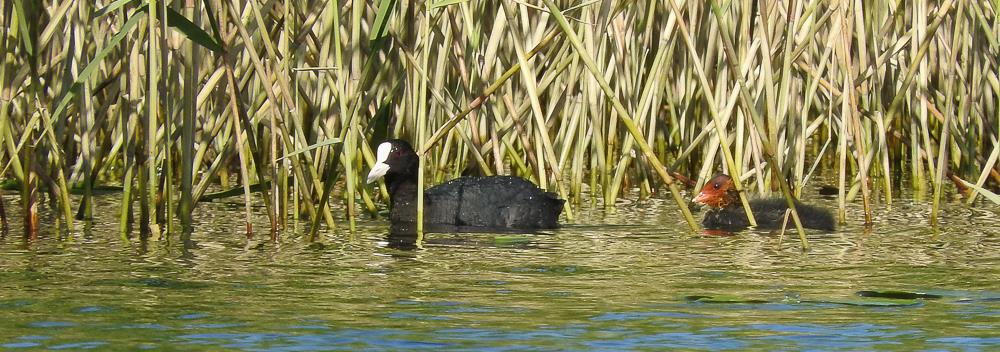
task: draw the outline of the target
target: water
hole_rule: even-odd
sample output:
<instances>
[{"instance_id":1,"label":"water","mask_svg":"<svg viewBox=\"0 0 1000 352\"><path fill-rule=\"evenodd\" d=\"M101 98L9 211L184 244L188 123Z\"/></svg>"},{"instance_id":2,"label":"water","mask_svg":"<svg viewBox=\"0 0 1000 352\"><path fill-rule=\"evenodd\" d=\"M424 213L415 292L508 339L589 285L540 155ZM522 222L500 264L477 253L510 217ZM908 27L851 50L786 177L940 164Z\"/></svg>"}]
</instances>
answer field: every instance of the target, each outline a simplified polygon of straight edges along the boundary
<instances>
[{"instance_id":1,"label":"water","mask_svg":"<svg viewBox=\"0 0 1000 352\"><path fill-rule=\"evenodd\" d=\"M312 244L300 235L285 233L279 243L244 239L241 205L204 204L199 207L198 230L188 238L153 243L119 237L116 228L117 198L112 196L97 203L100 216L89 229L82 225L72 239L59 239L51 229L32 242L20 238L19 216L12 212L13 231L0 241L0 349L192 350L324 350L475 349L498 350L748 349L787 350L998 350L1000 342L1000 208L991 205L978 209L948 204L940 229L928 227L926 204L897 204L892 211L879 210L877 227L868 233L854 223L833 233L810 232L811 251L800 251L796 236L747 231L731 237L689 233L670 201L624 202L614 214L584 209L577 224L538 234L429 234L419 248L386 235L388 224L381 220L360 222L356 237L326 232L320 244ZM858 296L863 291L928 293L927 298L903 299ZM54 224L53 214L44 214L43 223ZM255 219L257 229L264 229L265 219ZM8 197L8 211L18 210ZM859 219L858 209L852 209L851 218Z\"/></svg>"}]
</instances>

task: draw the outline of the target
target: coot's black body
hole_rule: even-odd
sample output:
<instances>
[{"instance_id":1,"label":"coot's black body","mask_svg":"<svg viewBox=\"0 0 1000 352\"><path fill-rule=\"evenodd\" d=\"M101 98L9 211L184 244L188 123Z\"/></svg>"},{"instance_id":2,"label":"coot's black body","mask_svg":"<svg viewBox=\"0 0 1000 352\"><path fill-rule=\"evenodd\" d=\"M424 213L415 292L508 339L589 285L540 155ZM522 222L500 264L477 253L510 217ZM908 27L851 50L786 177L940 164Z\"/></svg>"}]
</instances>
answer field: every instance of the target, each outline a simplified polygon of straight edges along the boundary
<instances>
[{"instance_id":1,"label":"coot's black body","mask_svg":"<svg viewBox=\"0 0 1000 352\"><path fill-rule=\"evenodd\" d=\"M485 177L461 177L428 189L424 190L424 225L451 225L465 228L469 227L507 229L530 229L553 228L558 226L558 219L565 201L521 178L510 176L489 176ZM376 165L369 175L369 183L384 175L390 198L390 220L394 226L416 222L417 194L416 174L419 160L409 143L401 140L389 140L379 145Z\"/></svg>"},{"instance_id":2,"label":"coot's black body","mask_svg":"<svg viewBox=\"0 0 1000 352\"><path fill-rule=\"evenodd\" d=\"M485 177L461 177L428 189L424 193L424 224L441 224L461 226L506 228L557 228L557 223L564 201L556 197L553 193L543 192L533 184L521 178L509 176L489 176ZM393 223L416 223L416 186L415 181L412 187L399 187L391 196L391 205L390 218Z\"/></svg>"},{"instance_id":3,"label":"coot's black body","mask_svg":"<svg viewBox=\"0 0 1000 352\"><path fill-rule=\"evenodd\" d=\"M785 220L785 213L788 208L785 199L759 199L750 201L750 206L757 223L757 228L768 229L774 229L781 228ZM708 210L703 220L703 226L708 229L739 230L751 226L742 207L738 203L728 207ZM832 215L826 210L795 201L796 210L804 228L809 228L830 231L835 230L835 221ZM793 220L789 214L787 228L794 228Z\"/></svg>"}]
</instances>

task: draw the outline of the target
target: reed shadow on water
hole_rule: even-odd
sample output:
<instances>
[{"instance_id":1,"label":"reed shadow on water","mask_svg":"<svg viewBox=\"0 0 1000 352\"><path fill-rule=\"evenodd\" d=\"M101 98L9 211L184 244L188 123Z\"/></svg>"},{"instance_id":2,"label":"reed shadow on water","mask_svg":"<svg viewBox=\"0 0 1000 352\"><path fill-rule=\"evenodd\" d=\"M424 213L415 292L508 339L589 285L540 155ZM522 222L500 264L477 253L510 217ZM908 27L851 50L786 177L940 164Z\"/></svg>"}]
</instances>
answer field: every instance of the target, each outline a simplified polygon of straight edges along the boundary
<instances>
[{"instance_id":1,"label":"reed shadow on water","mask_svg":"<svg viewBox=\"0 0 1000 352\"><path fill-rule=\"evenodd\" d=\"M389 232L384 236L390 248L405 250L421 249L424 244L437 245L446 245L481 246L480 242L467 238L450 236L446 238L436 238L435 234L440 235L480 235L487 238L493 235L550 235L554 229L513 229L501 227L483 227L461 226L442 224L425 224L422 234L417 231L416 224L412 223L392 223Z\"/></svg>"}]
</instances>

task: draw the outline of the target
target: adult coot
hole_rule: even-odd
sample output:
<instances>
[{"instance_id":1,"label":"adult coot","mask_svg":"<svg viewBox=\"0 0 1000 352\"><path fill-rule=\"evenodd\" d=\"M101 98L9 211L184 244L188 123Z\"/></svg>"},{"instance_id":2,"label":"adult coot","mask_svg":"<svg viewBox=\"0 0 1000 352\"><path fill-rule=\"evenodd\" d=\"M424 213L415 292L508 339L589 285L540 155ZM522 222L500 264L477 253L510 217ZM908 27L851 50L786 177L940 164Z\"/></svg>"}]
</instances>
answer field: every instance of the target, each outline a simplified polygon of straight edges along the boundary
<instances>
[{"instance_id":1,"label":"adult coot","mask_svg":"<svg viewBox=\"0 0 1000 352\"><path fill-rule=\"evenodd\" d=\"M503 229L533 229L558 227L557 221L565 202L553 193L545 192L527 180L511 176L489 176L485 177L461 177L428 189L424 190L424 225L446 225ZM398 139L384 141L377 149L377 161L366 178L369 184L384 176L390 199L390 221L395 225L416 223L417 178L419 158L409 143Z\"/></svg>"},{"instance_id":2,"label":"adult coot","mask_svg":"<svg viewBox=\"0 0 1000 352\"><path fill-rule=\"evenodd\" d=\"M750 226L749 221L740 202L731 177L724 174L720 174L709 181L693 200L713 208L705 214L703 224L706 228L715 229L737 230ZM755 199L749 201L751 209L757 222L757 227L771 229L780 228L784 222L787 203L785 199L774 198L772 199ZM795 206L803 227L832 231L835 227L835 222L831 213L825 209L800 203L796 201ZM794 226L790 217L788 227Z\"/></svg>"}]
</instances>

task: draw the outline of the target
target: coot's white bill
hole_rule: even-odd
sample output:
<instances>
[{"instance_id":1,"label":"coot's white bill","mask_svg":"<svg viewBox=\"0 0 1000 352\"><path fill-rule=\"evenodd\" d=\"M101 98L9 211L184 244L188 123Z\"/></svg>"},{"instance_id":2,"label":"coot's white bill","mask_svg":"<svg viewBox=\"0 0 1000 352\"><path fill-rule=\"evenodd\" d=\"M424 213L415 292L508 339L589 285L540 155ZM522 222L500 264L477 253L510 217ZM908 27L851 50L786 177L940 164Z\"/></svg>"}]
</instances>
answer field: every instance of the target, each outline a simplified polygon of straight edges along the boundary
<instances>
[{"instance_id":1,"label":"coot's white bill","mask_svg":"<svg viewBox=\"0 0 1000 352\"><path fill-rule=\"evenodd\" d=\"M367 183L372 183L386 174L390 168L389 165L380 162L374 165L370 171L367 177Z\"/></svg>"},{"instance_id":2,"label":"coot's white bill","mask_svg":"<svg viewBox=\"0 0 1000 352\"><path fill-rule=\"evenodd\" d=\"M391 143L385 142L380 144L378 148L377 147L376 161L369 173L367 177L367 183L372 183L379 178L383 177L388 171L390 167L389 165L385 163L393 147Z\"/></svg>"}]
</instances>

